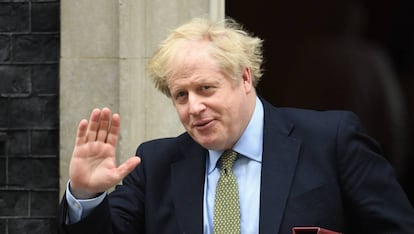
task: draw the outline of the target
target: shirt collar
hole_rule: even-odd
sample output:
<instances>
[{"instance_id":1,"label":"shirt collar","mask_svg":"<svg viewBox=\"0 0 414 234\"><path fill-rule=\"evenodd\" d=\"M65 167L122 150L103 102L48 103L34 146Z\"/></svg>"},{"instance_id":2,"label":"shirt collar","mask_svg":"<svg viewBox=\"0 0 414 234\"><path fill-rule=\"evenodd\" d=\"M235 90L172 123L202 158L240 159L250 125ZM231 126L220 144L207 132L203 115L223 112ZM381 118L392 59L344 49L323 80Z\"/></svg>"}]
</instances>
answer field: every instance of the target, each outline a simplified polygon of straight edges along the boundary
<instances>
[{"instance_id":1,"label":"shirt collar","mask_svg":"<svg viewBox=\"0 0 414 234\"><path fill-rule=\"evenodd\" d=\"M249 123L245 130L233 148L237 152L242 155L252 160L260 162L262 161L263 137L264 111L263 104L257 96L256 98L256 103L253 115L249 122ZM208 150L209 156L207 161L208 165L208 173L211 173L216 167L217 162L219 158L223 151Z\"/></svg>"}]
</instances>

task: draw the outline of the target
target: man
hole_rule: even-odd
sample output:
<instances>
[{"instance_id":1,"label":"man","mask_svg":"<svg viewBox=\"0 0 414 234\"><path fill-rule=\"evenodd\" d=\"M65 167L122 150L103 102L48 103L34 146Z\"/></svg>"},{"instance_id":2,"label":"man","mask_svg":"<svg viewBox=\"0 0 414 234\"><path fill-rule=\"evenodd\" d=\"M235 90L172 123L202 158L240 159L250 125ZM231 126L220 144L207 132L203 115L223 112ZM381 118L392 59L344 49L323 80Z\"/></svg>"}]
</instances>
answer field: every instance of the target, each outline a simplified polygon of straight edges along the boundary
<instances>
[{"instance_id":1,"label":"man","mask_svg":"<svg viewBox=\"0 0 414 234\"><path fill-rule=\"evenodd\" d=\"M334 111L321 112L289 108L276 108L257 96L255 88L261 76L262 50L262 40L247 33L234 21L228 19L225 24L210 22L204 19L195 19L173 31L156 52L149 64L149 70L157 88L171 98L186 132L175 138L158 139L141 144L136 152L139 157L132 157L116 168L115 149L119 133L120 119L118 114L112 114L108 108L94 110L89 120L80 122L70 168L70 181L60 208L60 231L68 233L220 233L219 228L235 228L233 233L291 233L294 226L316 226L344 233L412 233L414 229L414 211L397 181L392 168L383 158L377 144L363 133L357 117L350 112ZM236 179L236 193L222 197L217 195L231 186L220 187L222 173ZM223 152L231 149L238 153L233 166L227 169ZM237 214L223 223L219 209L233 208L227 215ZM106 191L123 179L123 183L108 195ZM237 203L218 205L235 199Z\"/></svg>"}]
</instances>

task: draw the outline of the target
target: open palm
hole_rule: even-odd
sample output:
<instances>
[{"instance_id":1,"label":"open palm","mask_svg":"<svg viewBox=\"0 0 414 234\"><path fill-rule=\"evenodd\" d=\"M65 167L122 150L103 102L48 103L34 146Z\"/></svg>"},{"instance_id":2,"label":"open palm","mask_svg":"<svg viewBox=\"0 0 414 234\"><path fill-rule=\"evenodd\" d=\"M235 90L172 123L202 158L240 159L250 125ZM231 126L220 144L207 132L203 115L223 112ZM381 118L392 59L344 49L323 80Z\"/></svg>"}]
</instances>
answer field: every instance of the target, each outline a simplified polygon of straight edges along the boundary
<instances>
[{"instance_id":1,"label":"open palm","mask_svg":"<svg viewBox=\"0 0 414 234\"><path fill-rule=\"evenodd\" d=\"M120 118L118 114L111 115L111 111L107 108L103 108L102 111L98 109L93 110L90 117L89 122L85 119L80 122L78 128L75 145L73 152L69 170L71 192L77 199L86 199L94 196L109 189L118 183L140 163L140 157L132 157L118 167L116 163L116 146L118 141L120 128Z\"/></svg>"}]
</instances>

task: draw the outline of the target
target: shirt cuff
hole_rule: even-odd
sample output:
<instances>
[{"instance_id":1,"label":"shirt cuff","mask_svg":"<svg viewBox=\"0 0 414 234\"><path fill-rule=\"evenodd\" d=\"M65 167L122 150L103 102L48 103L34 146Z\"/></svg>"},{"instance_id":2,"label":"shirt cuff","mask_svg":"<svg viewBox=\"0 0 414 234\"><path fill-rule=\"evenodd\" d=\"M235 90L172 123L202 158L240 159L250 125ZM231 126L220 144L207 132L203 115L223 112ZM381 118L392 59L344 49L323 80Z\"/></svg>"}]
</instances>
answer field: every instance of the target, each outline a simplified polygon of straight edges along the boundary
<instances>
[{"instance_id":1,"label":"shirt cuff","mask_svg":"<svg viewBox=\"0 0 414 234\"><path fill-rule=\"evenodd\" d=\"M66 198L68 205L68 211L67 215L66 224L72 224L78 222L91 213L91 211L101 203L104 199L107 193L103 193L98 196L94 198L82 200L78 199L75 198L70 191L70 181L68 181L66 191Z\"/></svg>"}]
</instances>

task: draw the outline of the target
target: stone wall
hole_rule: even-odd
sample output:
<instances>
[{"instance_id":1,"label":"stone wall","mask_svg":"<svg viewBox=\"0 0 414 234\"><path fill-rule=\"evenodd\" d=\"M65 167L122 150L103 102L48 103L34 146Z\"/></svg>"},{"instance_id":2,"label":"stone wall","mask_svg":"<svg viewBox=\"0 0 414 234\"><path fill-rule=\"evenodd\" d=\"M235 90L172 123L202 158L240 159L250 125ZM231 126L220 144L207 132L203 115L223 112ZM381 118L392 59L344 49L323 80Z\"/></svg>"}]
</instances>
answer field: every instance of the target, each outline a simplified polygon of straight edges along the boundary
<instances>
[{"instance_id":1,"label":"stone wall","mask_svg":"<svg viewBox=\"0 0 414 234\"><path fill-rule=\"evenodd\" d=\"M59 160L58 156L59 134L58 124L59 112L59 79L58 75L59 71L59 1L35 0L24 0L14 1L0 0L0 233L10 234L33 233L56 233L55 217L59 193Z\"/></svg>"}]
</instances>

